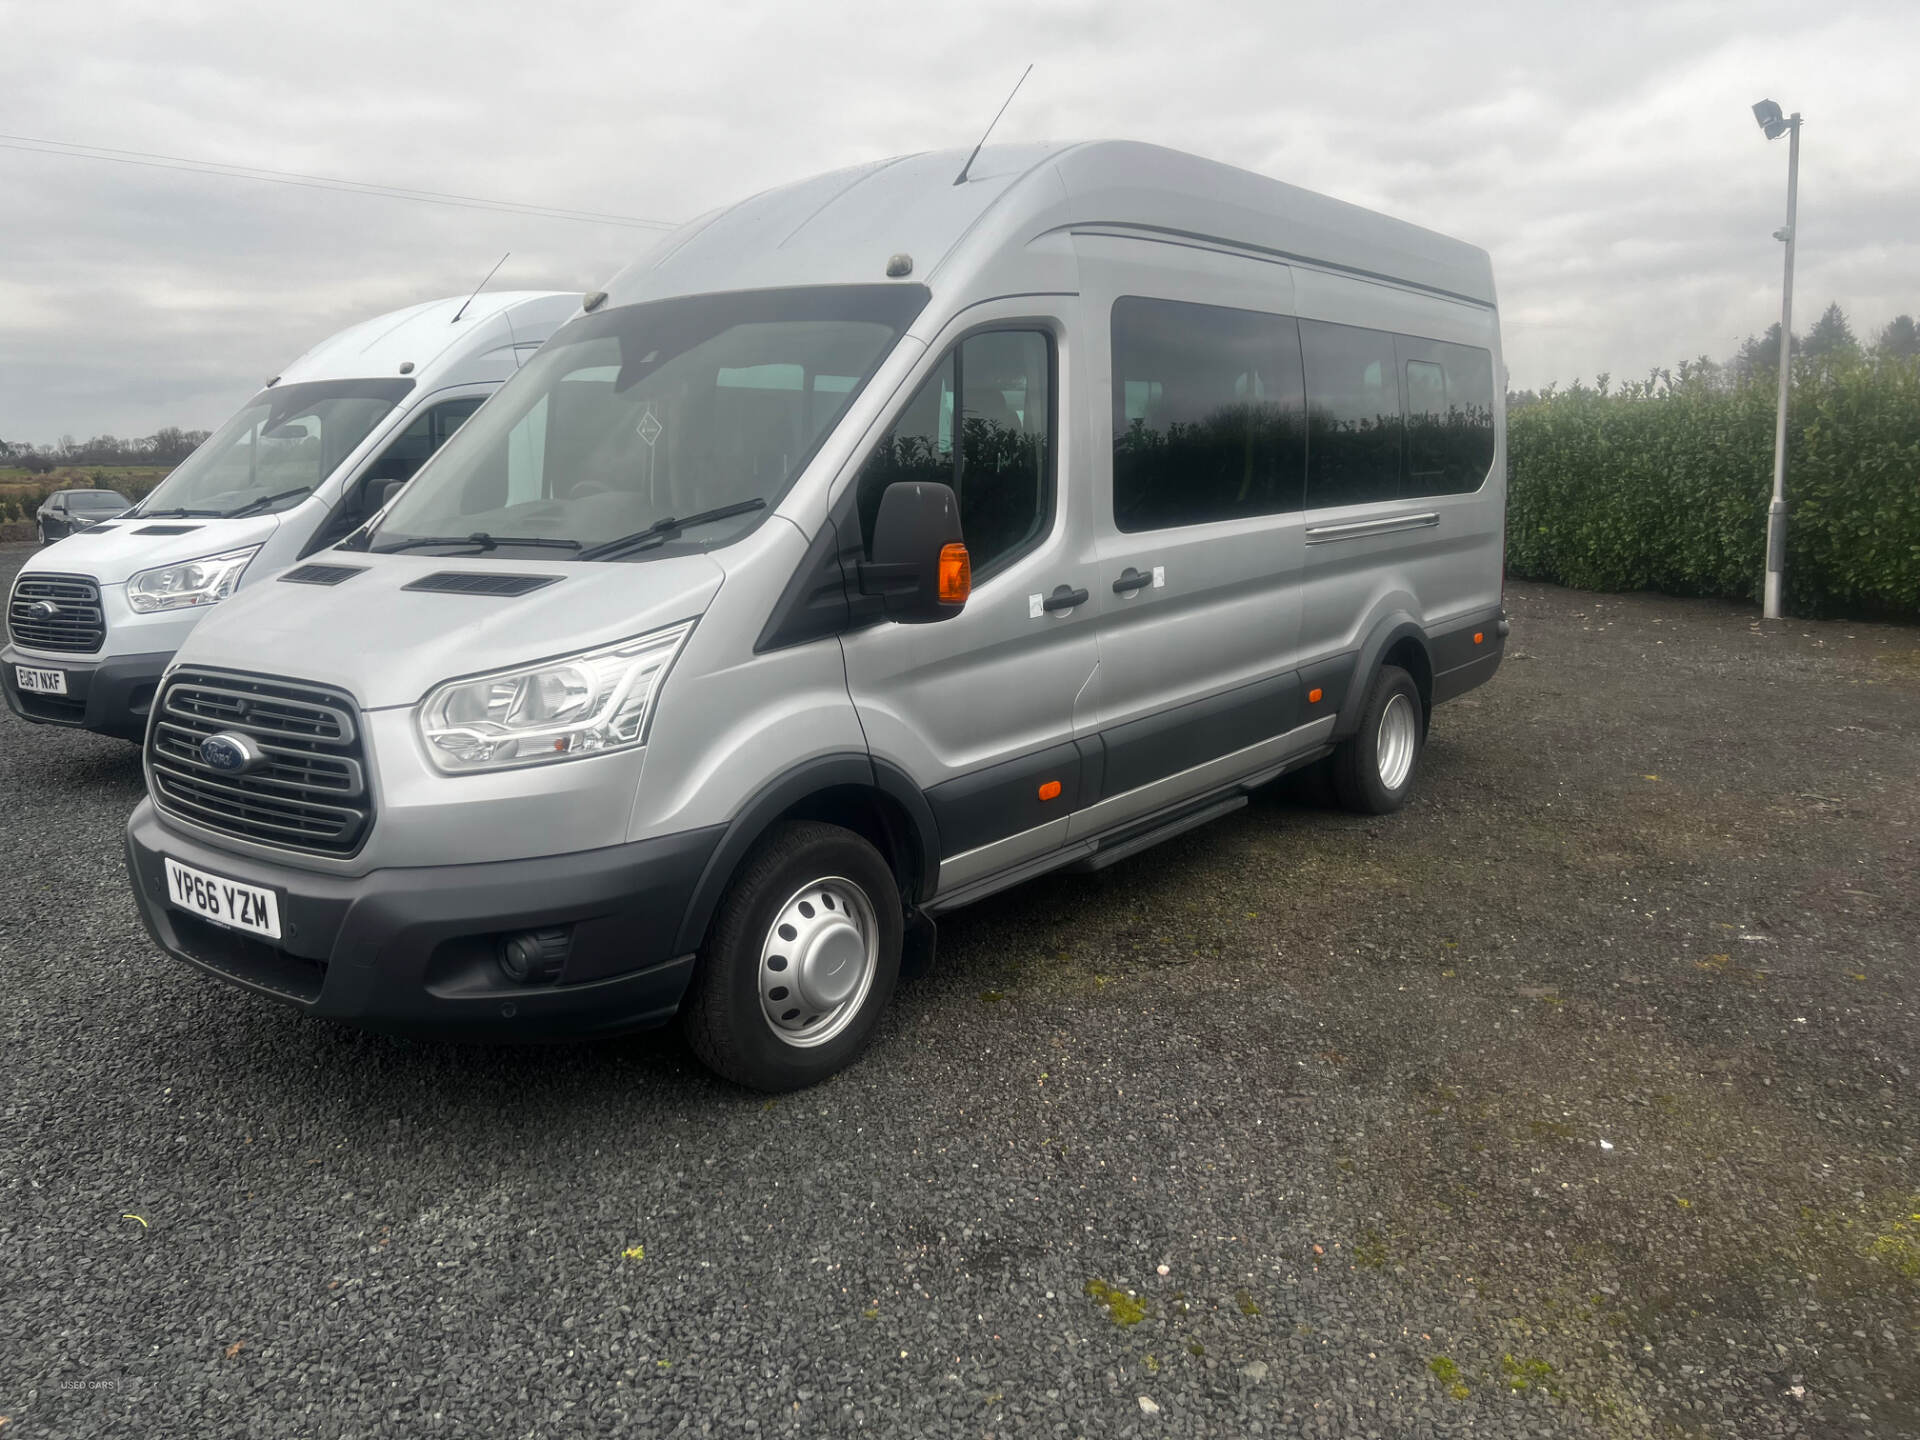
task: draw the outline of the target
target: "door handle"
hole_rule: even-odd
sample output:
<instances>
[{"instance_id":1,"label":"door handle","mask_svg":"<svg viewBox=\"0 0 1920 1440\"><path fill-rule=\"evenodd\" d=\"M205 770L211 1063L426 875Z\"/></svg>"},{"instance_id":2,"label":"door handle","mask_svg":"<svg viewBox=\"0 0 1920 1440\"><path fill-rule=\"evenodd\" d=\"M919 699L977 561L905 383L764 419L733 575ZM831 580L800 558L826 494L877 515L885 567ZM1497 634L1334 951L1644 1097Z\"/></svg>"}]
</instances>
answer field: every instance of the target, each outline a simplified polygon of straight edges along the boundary
<instances>
[{"instance_id":1,"label":"door handle","mask_svg":"<svg viewBox=\"0 0 1920 1440\"><path fill-rule=\"evenodd\" d=\"M1088 602L1089 592L1083 588L1071 588L1062 583L1043 601L1043 609L1048 612L1058 612L1070 610Z\"/></svg>"},{"instance_id":2,"label":"door handle","mask_svg":"<svg viewBox=\"0 0 1920 1440\"><path fill-rule=\"evenodd\" d=\"M1152 572L1141 572L1129 567L1120 577L1113 582L1113 591L1117 594L1126 594L1152 585Z\"/></svg>"}]
</instances>

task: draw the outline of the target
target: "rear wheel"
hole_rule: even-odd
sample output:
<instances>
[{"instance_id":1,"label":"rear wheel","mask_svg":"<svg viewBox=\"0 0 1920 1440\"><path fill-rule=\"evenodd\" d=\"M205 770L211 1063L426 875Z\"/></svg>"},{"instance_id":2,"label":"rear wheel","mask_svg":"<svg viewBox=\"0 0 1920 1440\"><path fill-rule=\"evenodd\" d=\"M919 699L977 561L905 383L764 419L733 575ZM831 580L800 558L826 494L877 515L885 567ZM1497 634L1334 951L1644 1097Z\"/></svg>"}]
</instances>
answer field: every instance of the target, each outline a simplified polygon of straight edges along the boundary
<instances>
[{"instance_id":1,"label":"rear wheel","mask_svg":"<svg viewBox=\"0 0 1920 1440\"><path fill-rule=\"evenodd\" d=\"M819 822L796 822L778 828L747 858L723 899L681 1015L690 1042L704 1063L728 1080L762 1091L787 1091L811 1085L848 1066L864 1050L899 978L903 915L894 876L873 845L847 829Z\"/></svg>"},{"instance_id":2,"label":"rear wheel","mask_svg":"<svg viewBox=\"0 0 1920 1440\"><path fill-rule=\"evenodd\" d=\"M1386 814L1400 809L1412 793L1425 730L1423 707L1417 685L1409 674L1398 666L1382 665L1369 692L1357 732L1340 743L1332 758L1332 777L1336 795L1343 808L1362 814Z\"/></svg>"}]
</instances>

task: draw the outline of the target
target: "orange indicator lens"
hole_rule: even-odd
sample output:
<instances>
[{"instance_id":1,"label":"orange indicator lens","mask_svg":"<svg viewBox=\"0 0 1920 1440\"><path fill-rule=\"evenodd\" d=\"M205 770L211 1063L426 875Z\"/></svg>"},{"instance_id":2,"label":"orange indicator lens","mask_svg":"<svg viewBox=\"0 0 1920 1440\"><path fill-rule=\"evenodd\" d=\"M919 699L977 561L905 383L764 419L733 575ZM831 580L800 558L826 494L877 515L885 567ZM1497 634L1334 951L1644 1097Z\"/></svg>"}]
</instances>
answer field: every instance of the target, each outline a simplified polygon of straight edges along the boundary
<instances>
[{"instance_id":1,"label":"orange indicator lens","mask_svg":"<svg viewBox=\"0 0 1920 1440\"><path fill-rule=\"evenodd\" d=\"M1041 801L1049 801L1058 797L1062 792L1062 783L1056 779L1041 784L1038 789L1038 796Z\"/></svg>"},{"instance_id":2,"label":"orange indicator lens","mask_svg":"<svg viewBox=\"0 0 1920 1440\"><path fill-rule=\"evenodd\" d=\"M940 553L938 571L938 598L941 604L962 604L969 597L971 585L970 557L964 544L956 542L945 545Z\"/></svg>"}]
</instances>

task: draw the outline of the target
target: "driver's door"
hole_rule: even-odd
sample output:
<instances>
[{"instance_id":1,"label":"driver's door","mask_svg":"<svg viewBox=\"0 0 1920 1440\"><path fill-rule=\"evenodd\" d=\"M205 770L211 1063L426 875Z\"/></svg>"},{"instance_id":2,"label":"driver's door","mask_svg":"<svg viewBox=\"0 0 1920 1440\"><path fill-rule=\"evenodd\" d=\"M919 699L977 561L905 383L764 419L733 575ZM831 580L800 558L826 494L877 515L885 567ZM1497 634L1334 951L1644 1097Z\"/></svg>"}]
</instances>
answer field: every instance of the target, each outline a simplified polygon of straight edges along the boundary
<instances>
[{"instance_id":1,"label":"driver's door","mask_svg":"<svg viewBox=\"0 0 1920 1440\"><path fill-rule=\"evenodd\" d=\"M1061 412L1073 350L1062 297L1056 312L1028 297L975 308L928 352L897 410L851 480L866 537L886 485L902 480L934 480L954 486L974 573L972 593L958 617L928 625L885 622L851 633L843 641L851 695L875 758L901 769L926 793L941 835L940 895L1060 847L1081 787L1075 709L1098 660L1085 594L1095 572L1081 523L1087 506L1085 461Z\"/></svg>"}]
</instances>

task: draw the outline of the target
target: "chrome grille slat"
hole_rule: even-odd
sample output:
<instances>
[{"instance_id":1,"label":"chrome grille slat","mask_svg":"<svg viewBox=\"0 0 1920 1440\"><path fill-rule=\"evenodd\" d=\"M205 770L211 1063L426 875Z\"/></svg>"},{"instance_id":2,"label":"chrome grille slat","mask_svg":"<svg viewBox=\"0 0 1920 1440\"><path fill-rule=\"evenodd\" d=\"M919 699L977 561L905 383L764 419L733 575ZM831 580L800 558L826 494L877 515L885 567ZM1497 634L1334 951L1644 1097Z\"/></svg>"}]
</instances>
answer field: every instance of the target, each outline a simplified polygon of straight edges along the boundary
<instances>
[{"instance_id":1,"label":"chrome grille slat","mask_svg":"<svg viewBox=\"0 0 1920 1440\"><path fill-rule=\"evenodd\" d=\"M372 824L373 812L353 700L324 687L270 677L188 669L176 672L165 681L145 745L155 804L177 817L236 838L323 855L349 855L357 852ZM216 771L200 758L200 741L219 732L242 733L256 742L264 758L258 768L238 775Z\"/></svg>"},{"instance_id":2,"label":"chrome grille slat","mask_svg":"<svg viewBox=\"0 0 1920 1440\"><path fill-rule=\"evenodd\" d=\"M23 574L16 578L7 609L8 632L14 643L30 649L68 653L95 653L104 645L105 622L97 584L91 577L75 575ZM60 607L56 616L44 618L31 615L32 608L43 599Z\"/></svg>"}]
</instances>

